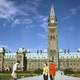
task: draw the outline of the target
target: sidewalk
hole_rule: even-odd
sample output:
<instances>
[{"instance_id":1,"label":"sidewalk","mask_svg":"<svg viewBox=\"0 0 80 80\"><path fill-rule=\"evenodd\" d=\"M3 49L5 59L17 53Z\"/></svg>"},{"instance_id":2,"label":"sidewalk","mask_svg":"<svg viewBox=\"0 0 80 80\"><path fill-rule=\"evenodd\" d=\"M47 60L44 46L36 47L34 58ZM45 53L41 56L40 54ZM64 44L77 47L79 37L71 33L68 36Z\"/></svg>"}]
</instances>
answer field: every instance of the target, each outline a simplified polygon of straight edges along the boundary
<instances>
[{"instance_id":1,"label":"sidewalk","mask_svg":"<svg viewBox=\"0 0 80 80\"><path fill-rule=\"evenodd\" d=\"M80 80L80 78L67 76L59 74L62 72L58 71L56 73L55 80ZM43 76L42 75L40 76L31 77L19 79L17 80L43 80ZM50 80L49 78L48 80Z\"/></svg>"}]
</instances>

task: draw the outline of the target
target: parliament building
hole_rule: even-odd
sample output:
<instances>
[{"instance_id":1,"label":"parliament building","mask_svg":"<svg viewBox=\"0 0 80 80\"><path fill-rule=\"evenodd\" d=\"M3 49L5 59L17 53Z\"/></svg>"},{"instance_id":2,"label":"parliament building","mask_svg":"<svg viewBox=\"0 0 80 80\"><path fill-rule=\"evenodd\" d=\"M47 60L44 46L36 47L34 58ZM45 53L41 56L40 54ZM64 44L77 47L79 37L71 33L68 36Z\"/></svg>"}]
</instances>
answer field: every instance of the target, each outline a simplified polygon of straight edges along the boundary
<instances>
[{"instance_id":1,"label":"parliament building","mask_svg":"<svg viewBox=\"0 0 80 80\"><path fill-rule=\"evenodd\" d=\"M7 53L4 47L1 47L0 50L0 71L7 70L7 71L12 70L12 68L13 64L17 61L20 61L19 70L24 71L34 71L40 69L42 69L44 63L47 62L49 65L52 61L53 62L55 63L57 68L61 70L67 69L71 69L77 71L79 71L80 69L80 52L79 50L75 52L71 52L68 50L60 50L59 52L58 45L58 38L57 25L57 21L53 5L51 5L50 16L49 14L48 21L48 47L47 51L37 50L35 50L37 51L33 53L24 48L20 48L14 53L9 52Z\"/></svg>"}]
</instances>

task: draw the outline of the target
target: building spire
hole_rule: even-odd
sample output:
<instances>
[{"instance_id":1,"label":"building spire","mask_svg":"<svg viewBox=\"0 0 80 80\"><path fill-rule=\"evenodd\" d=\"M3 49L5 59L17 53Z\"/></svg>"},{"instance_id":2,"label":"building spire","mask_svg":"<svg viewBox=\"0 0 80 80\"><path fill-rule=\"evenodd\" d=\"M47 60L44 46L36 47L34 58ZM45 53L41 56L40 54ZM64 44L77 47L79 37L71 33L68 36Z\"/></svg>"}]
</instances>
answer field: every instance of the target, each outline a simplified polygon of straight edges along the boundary
<instances>
[{"instance_id":1,"label":"building spire","mask_svg":"<svg viewBox=\"0 0 80 80\"><path fill-rule=\"evenodd\" d=\"M50 13L50 17L55 17L55 13L53 3L53 1L51 1L51 8Z\"/></svg>"}]
</instances>

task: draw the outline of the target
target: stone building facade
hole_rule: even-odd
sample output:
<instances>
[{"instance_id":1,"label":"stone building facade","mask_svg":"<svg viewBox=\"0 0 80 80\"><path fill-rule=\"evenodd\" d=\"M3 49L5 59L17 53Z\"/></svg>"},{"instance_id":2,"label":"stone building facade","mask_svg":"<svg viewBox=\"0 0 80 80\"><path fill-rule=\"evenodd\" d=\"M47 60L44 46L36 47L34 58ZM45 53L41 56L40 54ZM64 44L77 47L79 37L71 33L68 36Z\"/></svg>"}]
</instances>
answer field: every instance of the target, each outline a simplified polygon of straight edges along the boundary
<instances>
[{"instance_id":1,"label":"stone building facade","mask_svg":"<svg viewBox=\"0 0 80 80\"><path fill-rule=\"evenodd\" d=\"M58 53L60 54L59 58L61 59L59 59L60 65L60 69L62 70L66 69L70 69L74 71L80 71L80 50L79 52L75 51L77 52L72 52L68 53L62 52Z\"/></svg>"},{"instance_id":2,"label":"stone building facade","mask_svg":"<svg viewBox=\"0 0 80 80\"><path fill-rule=\"evenodd\" d=\"M48 64L48 53L43 51L42 53L36 53L38 52L34 53L30 53L25 50L27 49L21 48L20 47L16 53L7 53L3 51L5 51L4 48L0 48L0 71L4 70L8 70L6 71L11 70L12 70L12 67L13 65L17 60L20 61L19 70L22 71L34 71L40 69L44 68L43 67L43 65L46 61ZM59 64L60 70L69 69L80 71L80 52L76 52L78 51L74 52L66 53L63 51L61 52L59 52Z\"/></svg>"},{"instance_id":3,"label":"stone building facade","mask_svg":"<svg viewBox=\"0 0 80 80\"><path fill-rule=\"evenodd\" d=\"M40 69L42 69L44 63L47 62L48 62L47 57L47 53L45 52L41 53L43 52L39 53L35 52L37 53L32 53L25 51L27 50L23 48L19 48L16 53L6 53L4 48L0 48L0 71L5 70L7 71L12 70L13 64L17 63L15 62L17 61L21 62L20 63L18 67L19 69L17 70L24 71L34 71Z\"/></svg>"},{"instance_id":4,"label":"stone building facade","mask_svg":"<svg viewBox=\"0 0 80 80\"><path fill-rule=\"evenodd\" d=\"M80 51L76 52L71 52L67 51L69 52L62 51L58 51L58 41L57 36L58 38L57 34L58 36L57 29L57 22L55 14L53 5L52 4L50 14L48 20L48 49L45 53L45 51L39 51L41 52L36 51L35 53L28 52L25 48L20 48L14 53L6 53L6 52L5 48L1 47L0 50L0 71L5 70L12 70L12 68L13 64L17 61L20 61L19 70L24 71L34 71L38 69L42 69L44 63L47 62L49 64L53 61L57 66L57 68L58 66L60 70L68 69L77 70L79 71L80 69Z\"/></svg>"}]
</instances>

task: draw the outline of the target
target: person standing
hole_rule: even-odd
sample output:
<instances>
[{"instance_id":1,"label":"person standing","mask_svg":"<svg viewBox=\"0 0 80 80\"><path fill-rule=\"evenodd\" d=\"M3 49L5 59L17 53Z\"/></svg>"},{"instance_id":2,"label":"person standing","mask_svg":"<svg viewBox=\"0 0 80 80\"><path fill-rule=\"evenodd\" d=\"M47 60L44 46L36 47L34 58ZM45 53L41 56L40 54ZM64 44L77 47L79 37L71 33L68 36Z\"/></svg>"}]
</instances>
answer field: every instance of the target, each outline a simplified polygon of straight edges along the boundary
<instances>
[{"instance_id":1,"label":"person standing","mask_svg":"<svg viewBox=\"0 0 80 80\"><path fill-rule=\"evenodd\" d=\"M11 77L12 75L13 80L17 80L17 73L16 73L18 65L19 65L19 61L17 61L13 66L12 72Z\"/></svg>"},{"instance_id":2,"label":"person standing","mask_svg":"<svg viewBox=\"0 0 80 80\"><path fill-rule=\"evenodd\" d=\"M49 70L50 80L54 80L54 77L56 72L56 68L55 64L51 63L49 67Z\"/></svg>"},{"instance_id":3,"label":"person standing","mask_svg":"<svg viewBox=\"0 0 80 80\"><path fill-rule=\"evenodd\" d=\"M48 80L48 71L49 71L47 63L45 63L43 69L43 78L44 80Z\"/></svg>"}]
</instances>

